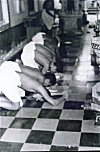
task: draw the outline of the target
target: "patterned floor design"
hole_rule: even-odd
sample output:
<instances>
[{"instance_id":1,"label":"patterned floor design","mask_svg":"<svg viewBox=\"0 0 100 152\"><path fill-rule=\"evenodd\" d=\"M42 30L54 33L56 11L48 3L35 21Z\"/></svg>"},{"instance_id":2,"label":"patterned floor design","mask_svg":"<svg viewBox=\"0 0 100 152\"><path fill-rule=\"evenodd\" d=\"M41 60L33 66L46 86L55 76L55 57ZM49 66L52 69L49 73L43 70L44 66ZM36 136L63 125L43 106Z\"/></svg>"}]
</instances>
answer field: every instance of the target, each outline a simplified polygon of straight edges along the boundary
<instances>
[{"instance_id":1,"label":"patterned floor design","mask_svg":"<svg viewBox=\"0 0 100 152\"><path fill-rule=\"evenodd\" d=\"M9 111L4 109L0 110L0 152L4 152L35 151L87 151L96 151L100 151L100 126L95 126L95 119L96 111L82 109L81 105L83 104L85 100L91 99L91 88L94 84L100 80L98 69L91 66L90 59L90 45L92 34L92 32L84 36L78 36L70 39L72 43L70 46L64 44L63 48L66 52L66 56L62 59L64 67L63 69L64 73L64 79L62 84L66 86L68 81L70 90L68 99L56 106L52 106L46 102L39 102L41 101L36 102L35 100L29 101L27 100L23 107L18 111ZM67 37L66 41L69 40Z\"/></svg>"}]
</instances>

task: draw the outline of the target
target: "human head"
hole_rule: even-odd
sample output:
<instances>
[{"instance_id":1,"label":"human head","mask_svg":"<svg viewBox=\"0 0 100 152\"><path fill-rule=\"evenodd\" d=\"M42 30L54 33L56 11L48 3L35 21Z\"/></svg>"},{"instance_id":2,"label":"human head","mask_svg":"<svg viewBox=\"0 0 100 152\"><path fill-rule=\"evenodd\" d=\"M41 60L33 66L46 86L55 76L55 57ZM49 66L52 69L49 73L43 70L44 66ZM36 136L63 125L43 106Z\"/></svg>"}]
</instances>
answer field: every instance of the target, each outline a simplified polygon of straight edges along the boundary
<instances>
[{"instance_id":1,"label":"human head","mask_svg":"<svg viewBox=\"0 0 100 152\"><path fill-rule=\"evenodd\" d=\"M44 85L50 86L51 85L55 85L56 83L56 78L54 74L50 72L48 72L43 76L45 76L44 83Z\"/></svg>"}]
</instances>

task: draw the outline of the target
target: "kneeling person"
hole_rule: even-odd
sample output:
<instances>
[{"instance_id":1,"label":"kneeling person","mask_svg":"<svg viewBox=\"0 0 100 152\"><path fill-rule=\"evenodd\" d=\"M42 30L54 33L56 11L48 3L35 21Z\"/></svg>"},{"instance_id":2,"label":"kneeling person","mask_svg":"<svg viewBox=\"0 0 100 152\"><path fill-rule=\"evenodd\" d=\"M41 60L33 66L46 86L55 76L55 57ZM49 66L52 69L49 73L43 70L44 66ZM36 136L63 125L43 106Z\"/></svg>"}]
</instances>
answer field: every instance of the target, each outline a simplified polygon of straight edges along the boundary
<instances>
[{"instance_id":1,"label":"kneeling person","mask_svg":"<svg viewBox=\"0 0 100 152\"><path fill-rule=\"evenodd\" d=\"M0 107L5 109L12 110L17 110L21 107L23 106L23 102L21 98L25 96L25 90L31 92L36 92L41 94L46 101L53 105L56 105L64 100L64 98L63 96L57 99L53 99L48 93L45 87L38 81L27 74L21 71L21 68L19 64L11 61L5 61L0 67L0 94L1 92L0 101Z\"/></svg>"}]
</instances>

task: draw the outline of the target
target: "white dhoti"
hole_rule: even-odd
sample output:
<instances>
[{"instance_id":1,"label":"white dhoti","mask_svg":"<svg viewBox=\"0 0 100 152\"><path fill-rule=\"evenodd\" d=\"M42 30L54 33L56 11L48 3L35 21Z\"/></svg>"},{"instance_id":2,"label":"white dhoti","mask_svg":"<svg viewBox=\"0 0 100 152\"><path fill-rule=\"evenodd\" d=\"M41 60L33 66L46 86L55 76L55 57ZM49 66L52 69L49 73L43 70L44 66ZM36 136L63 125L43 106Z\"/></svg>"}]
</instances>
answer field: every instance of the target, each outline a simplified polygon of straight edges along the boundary
<instances>
[{"instance_id":1,"label":"white dhoti","mask_svg":"<svg viewBox=\"0 0 100 152\"><path fill-rule=\"evenodd\" d=\"M10 61L5 61L0 67L0 93L5 95L11 102L20 102L20 107L22 107L23 103L21 97L24 97L25 95L25 91L23 89L19 88L21 85L21 83L19 75L16 71L21 72L21 70L18 64L14 62Z\"/></svg>"},{"instance_id":2,"label":"white dhoti","mask_svg":"<svg viewBox=\"0 0 100 152\"><path fill-rule=\"evenodd\" d=\"M37 62L35 62L35 48L36 50L35 43L32 41L30 42L26 45L25 46L23 49L23 51L21 55L21 59L24 65L27 66L34 68L37 68L38 70L39 66Z\"/></svg>"}]
</instances>

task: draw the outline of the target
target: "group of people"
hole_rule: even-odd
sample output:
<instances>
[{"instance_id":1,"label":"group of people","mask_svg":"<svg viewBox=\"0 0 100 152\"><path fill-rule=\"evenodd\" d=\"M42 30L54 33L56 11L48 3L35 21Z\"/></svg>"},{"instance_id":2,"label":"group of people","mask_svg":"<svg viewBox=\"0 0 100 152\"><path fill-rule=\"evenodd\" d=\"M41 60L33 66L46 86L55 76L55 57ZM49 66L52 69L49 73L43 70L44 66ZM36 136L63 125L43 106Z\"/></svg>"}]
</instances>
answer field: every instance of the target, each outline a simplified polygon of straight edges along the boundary
<instances>
[{"instance_id":1,"label":"group of people","mask_svg":"<svg viewBox=\"0 0 100 152\"><path fill-rule=\"evenodd\" d=\"M33 95L37 93L44 99L49 103L52 105L56 105L61 102L64 101L64 96L61 97L57 99L55 99L51 96L50 92L47 88L50 86L56 86L56 79L55 72L59 72L60 55L58 50L59 42L59 37L56 36L58 35L53 36L52 33L52 28L56 18L59 14L59 10L61 9L61 0L55 0L57 1L49 0L45 0L43 6L42 16L43 22L47 30L44 32L40 32L33 36L32 40L24 46L20 57L15 61L6 61L1 64L0 69L0 108L2 108L10 110L17 110L21 108L23 106L24 102L23 98L25 98L27 92L31 92Z\"/></svg>"},{"instance_id":2,"label":"group of people","mask_svg":"<svg viewBox=\"0 0 100 152\"><path fill-rule=\"evenodd\" d=\"M46 101L52 105L56 105L61 102L64 101L64 95L57 99L54 99L50 94L49 90L47 88L48 86L55 85L56 83L56 79L55 72L57 72L56 60L59 58L59 53L57 50L58 46L57 45L58 41L54 38L48 36L44 33L40 32L33 36L32 41L26 44L23 49L20 57L15 61L6 61L1 64L0 69L0 108L2 108L10 110L16 110L20 109L23 105L23 96L24 98L27 91L33 93L39 93Z\"/></svg>"}]
</instances>

